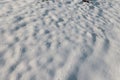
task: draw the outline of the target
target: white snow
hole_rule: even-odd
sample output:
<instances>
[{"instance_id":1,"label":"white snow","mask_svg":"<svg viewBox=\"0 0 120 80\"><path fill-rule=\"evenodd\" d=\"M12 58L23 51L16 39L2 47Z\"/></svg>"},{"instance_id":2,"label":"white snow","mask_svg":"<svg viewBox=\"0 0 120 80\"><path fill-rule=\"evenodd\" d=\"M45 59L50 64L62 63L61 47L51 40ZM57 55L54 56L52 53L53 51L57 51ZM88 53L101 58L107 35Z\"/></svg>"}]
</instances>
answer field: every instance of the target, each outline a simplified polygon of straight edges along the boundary
<instances>
[{"instance_id":1,"label":"white snow","mask_svg":"<svg viewBox=\"0 0 120 80\"><path fill-rule=\"evenodd\" d=\"M42 2L42 0L0 0L0 80L120 80L120 0L91 0L90 3L82 3L81 0L64 0L46 1Z\"/></svg>"}]
</instances>

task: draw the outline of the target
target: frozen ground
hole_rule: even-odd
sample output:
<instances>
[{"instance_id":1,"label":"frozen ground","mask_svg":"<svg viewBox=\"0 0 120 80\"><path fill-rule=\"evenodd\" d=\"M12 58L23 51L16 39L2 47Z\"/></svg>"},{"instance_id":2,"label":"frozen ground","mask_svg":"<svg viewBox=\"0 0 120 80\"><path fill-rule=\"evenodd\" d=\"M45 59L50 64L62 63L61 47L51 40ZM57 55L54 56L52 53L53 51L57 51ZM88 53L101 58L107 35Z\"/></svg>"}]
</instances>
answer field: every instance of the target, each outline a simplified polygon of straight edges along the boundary
<instances>
[{"instance_id":1,"label":"frozen ground","mask_svg":"<svg viewBox=\"0 0 120 80\"><path fill-rule=\"evenodd\" d=\"M120 80L120 0L94 0L90 3L82 3L81 0L58 0L55 2L50 1L48 2L42 2L39 0L0 0L0 80Z\"/></svg>"}]
</instances>

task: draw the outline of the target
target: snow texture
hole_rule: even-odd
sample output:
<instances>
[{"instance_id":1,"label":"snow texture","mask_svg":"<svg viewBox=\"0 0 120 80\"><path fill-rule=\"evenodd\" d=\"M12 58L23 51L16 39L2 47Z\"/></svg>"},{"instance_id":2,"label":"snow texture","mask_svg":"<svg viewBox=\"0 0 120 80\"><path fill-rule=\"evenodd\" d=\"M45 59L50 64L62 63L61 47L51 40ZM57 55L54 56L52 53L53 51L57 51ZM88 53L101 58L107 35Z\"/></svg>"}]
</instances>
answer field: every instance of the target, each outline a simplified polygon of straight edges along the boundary
<instances>
[{"instance_id":1,"label":"snow texture","mask_svg":"<svg viewBox=\"0 0 120 80\"><path fill-rule=\"evenodd\" d=\"M120 0L90 0L90 3L82 2L82 0L50 0L46 1L40 0L0 0L0 80L120 80Z\"/></svg>"}]
</instances>

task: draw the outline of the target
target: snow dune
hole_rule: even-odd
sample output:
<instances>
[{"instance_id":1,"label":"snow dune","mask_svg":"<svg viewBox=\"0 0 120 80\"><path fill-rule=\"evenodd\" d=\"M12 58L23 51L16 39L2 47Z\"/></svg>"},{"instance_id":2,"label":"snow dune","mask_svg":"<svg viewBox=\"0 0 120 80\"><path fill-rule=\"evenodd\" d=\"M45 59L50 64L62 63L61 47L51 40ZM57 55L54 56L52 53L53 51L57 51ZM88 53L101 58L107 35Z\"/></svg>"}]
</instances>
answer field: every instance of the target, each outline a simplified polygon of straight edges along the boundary
<instances>
[{"instance_id":1,"label":"snow dune","mask_svg":"<svg viewBox=\"0 0 120 80\"><path fill-rule=\"evenodd\" d=\"M120 22L120 0L91 0L90 3L86 3L80 2L83 0L65 0L47 1L43 2L40 0L0 0L0 80L120 80Z\"/></svg>"}]
</instances>

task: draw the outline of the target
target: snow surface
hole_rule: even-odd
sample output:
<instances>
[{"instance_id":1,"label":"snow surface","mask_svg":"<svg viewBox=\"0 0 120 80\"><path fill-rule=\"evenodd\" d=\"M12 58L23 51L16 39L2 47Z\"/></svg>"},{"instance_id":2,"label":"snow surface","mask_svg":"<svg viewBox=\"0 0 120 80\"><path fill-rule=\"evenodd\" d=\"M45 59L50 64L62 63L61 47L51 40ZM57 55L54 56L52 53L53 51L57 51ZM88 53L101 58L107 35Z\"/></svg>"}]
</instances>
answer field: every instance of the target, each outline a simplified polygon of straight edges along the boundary
<instances>
[{"instance_id":1,"label":"snow surface","mask_svg":"<svg viewBox=\"0 0 120 80\"><path fill-rule=\"evenodd\" d=\"M46 1L42 2L42 0L0 0L0 80L120 80L120 0L91 0L90 3L82 3L81 0L66 0Z\"/></svg>"}]
</instances>

